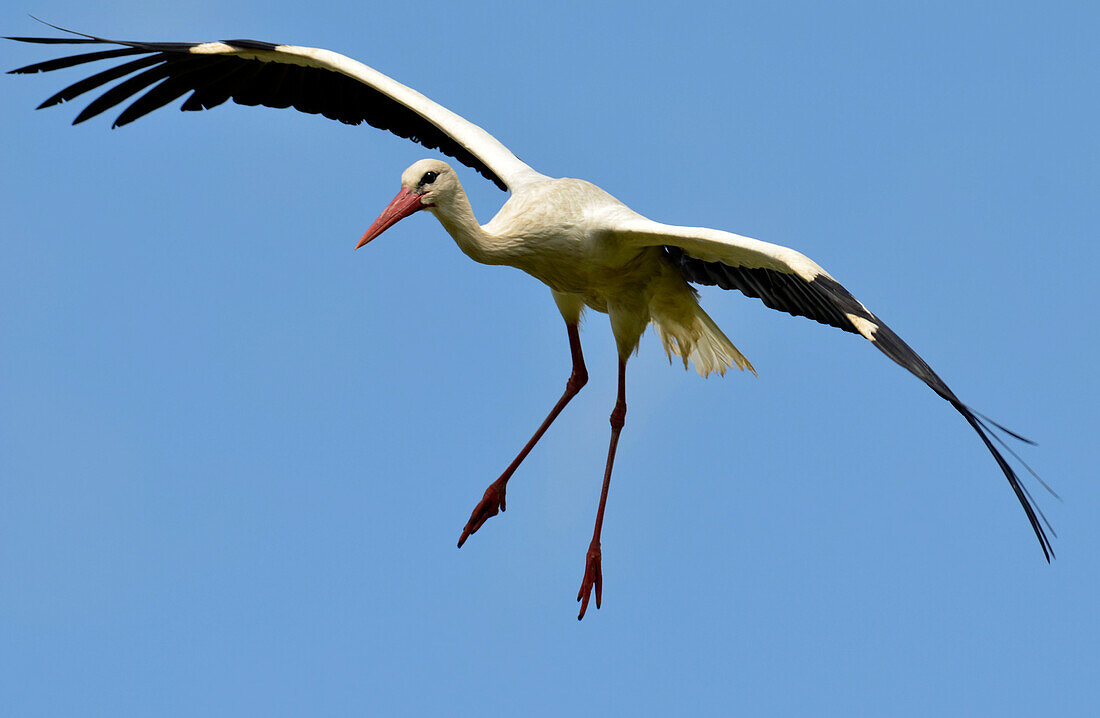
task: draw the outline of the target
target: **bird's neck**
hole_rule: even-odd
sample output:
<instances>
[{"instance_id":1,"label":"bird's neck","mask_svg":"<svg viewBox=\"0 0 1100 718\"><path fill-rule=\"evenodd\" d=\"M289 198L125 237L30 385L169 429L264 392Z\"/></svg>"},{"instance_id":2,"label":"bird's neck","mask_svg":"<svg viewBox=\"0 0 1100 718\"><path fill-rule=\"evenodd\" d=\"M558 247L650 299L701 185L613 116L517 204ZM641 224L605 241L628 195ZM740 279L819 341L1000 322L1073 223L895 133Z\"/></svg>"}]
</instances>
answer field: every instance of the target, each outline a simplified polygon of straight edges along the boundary
<instances>
[{"instance_id":1,"label":"bird's neck","mask_svg":"<svg viewBox=\"0 0 1100 718\"><path fill-rule=\"evenodd\" d=\"M478 222L465 192L460 188L444 203L438 204L430 209L462 251L473 260L485 264L511 264L512 256L518 247L516 242L504 237L499 237L486 231Z\"/></svg>"}]
</instances>

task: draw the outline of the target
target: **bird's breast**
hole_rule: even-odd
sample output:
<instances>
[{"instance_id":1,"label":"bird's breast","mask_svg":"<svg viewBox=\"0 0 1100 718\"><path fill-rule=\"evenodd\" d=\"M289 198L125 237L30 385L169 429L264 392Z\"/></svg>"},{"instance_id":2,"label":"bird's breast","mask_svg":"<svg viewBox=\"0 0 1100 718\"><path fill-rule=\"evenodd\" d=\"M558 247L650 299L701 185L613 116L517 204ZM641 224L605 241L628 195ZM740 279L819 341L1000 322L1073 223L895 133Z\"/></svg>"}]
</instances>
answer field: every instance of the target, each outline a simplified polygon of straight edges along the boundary
<instances>
[{"instance_id":1,"label":"bird's breast","mask_svg":"<svg viewBox=\"0 0 1100 718\"><path fill-rule=\"evenodd\" d=\"M583 180L559 179L550 180L511 198L492 221L484 227L487 233L497 238L498 246L505 249L500 255L501 263L517 267L559 292L579 295L590 307L605 312L607 303L622 295L642 291L649 280L660 273L660 251L647 248L627 247L608 231L607 216L630 210L603 190Z\"/></svg>"}]
</instances>

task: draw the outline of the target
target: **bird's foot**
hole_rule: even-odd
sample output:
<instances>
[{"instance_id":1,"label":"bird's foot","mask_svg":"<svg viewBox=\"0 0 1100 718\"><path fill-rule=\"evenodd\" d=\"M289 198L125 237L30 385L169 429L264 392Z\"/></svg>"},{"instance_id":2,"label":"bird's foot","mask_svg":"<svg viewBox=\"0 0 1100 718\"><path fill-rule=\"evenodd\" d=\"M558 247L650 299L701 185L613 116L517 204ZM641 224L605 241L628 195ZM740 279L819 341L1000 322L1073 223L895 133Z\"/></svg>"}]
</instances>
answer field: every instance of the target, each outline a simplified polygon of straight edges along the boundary
<instances>
[{"instance_id":1,"label":"bird's foot","mask_svg":"<svg viewBox=\"0 0 1100 718\"><path fill-rule=\"evenodd\" d=\"M473 511L469 520L466 524L458 542L458 547L461 548L467 539L480 528L490 518L498 513L506 510L506 480L498 479L487 488L482 499Z\"/></svg>"},{"instance_id":2,"label":"bird's foot","mask_svg":"<svg viewBox=\"0 0 1100 718\"><path fill-rule=\"evenodd\" d=\"M602 582L601 551L599 543L593 542L587 551L585 574L577 598L581 605L578 620L583 619L594 587L596 608L600 609L602 597Z\"/></svg>"}]
</instances>

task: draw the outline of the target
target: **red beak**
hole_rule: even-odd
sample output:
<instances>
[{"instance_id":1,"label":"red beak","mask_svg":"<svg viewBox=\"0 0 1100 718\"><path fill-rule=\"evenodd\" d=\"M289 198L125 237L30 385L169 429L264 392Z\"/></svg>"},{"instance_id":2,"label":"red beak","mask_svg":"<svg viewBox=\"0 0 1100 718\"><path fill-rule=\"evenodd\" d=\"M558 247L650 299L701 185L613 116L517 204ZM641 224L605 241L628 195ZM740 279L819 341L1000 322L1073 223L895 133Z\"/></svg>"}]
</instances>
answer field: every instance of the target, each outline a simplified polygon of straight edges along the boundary
<instances>
[{"instance_id":1,"label":"red beak","mask_svg":"<svg viewBox=\"0 0 1100 718\"><path fill-rule=\"evenodd\" d=\"M387 229L402 219L426 207L420 203L421 195L415 193L409 189L403 187L401 190L369 228L358 243L356 249L360 248L381 234Z\"/></svg>"}]
</instances>

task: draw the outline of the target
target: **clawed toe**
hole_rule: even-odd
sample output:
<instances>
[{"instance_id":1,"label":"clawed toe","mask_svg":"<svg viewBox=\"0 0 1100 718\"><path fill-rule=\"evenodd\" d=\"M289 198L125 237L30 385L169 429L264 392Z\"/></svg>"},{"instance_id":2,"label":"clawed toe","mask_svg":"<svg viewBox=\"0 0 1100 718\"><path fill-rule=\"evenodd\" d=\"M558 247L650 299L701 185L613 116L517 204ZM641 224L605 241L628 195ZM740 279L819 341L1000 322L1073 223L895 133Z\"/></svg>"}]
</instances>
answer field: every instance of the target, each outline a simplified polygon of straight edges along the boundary
<instances>
[{"instance_id":1,"label":"clawed toe","mask_svg":"<svg viewBox=\"0 0 1100 718\"><path fill-rule=\"evenodd\" d=\"M461 548L467 539L480 528L490 518L506 510L506 484L498 480L487 488L482 499L473 511L470 518L466 524L458 542L458 547Z\"/></svg>"},{"instance_id":2,"label":"clawed toe","mask_svg":"<svg viewBox=\"0 0 1100 718\"><path fill-rule=\"evenodd\" d=\"M578 620L583 618L587 609L593 588L595 592L596 609L600 609L602 598L602 579L601 552L599 544L593 544L587 551L585 573L577 598L581 605Z\"/></svg>"}]
</instances>

